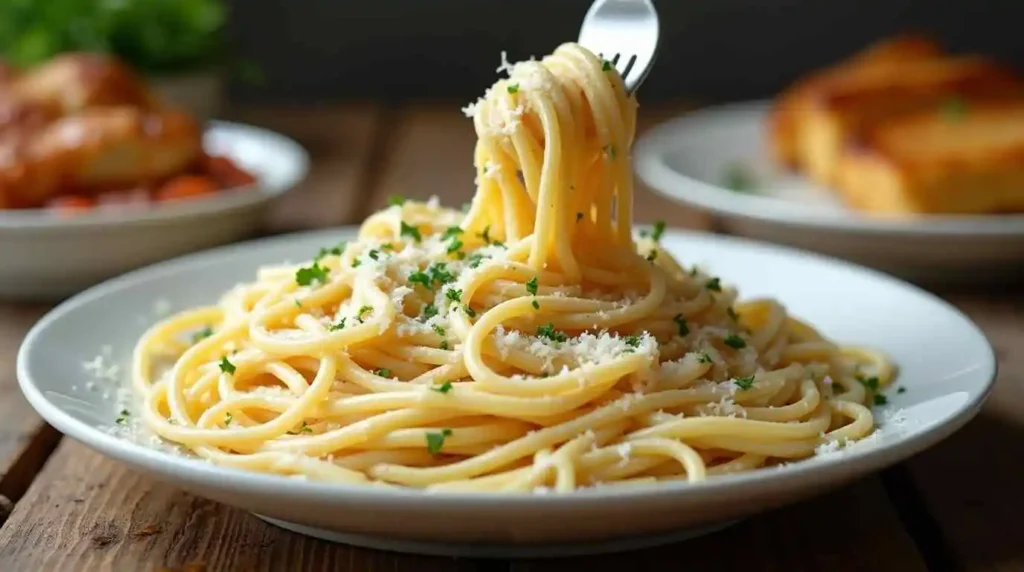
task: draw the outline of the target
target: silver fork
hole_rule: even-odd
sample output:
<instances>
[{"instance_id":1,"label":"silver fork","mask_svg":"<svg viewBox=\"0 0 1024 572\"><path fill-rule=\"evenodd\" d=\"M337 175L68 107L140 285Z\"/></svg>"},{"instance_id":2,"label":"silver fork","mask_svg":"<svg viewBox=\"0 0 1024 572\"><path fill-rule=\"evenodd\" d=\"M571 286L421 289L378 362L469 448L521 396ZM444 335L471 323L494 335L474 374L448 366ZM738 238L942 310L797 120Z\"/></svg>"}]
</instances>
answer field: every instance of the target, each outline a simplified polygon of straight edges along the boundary
<instances>
[{"instance_id":1,"label":"silver fork","mask_svg":"<svg viewBox=\"0 0 1024 572\"><path fill-rule=\"evenodd\" d=\"M585 16L579 35L578 43L611 63L623 78L627 91L632 94L646 78L656 58L659 40L659 18L651 0L595 0Z\"/></svg>"}]
</instances>

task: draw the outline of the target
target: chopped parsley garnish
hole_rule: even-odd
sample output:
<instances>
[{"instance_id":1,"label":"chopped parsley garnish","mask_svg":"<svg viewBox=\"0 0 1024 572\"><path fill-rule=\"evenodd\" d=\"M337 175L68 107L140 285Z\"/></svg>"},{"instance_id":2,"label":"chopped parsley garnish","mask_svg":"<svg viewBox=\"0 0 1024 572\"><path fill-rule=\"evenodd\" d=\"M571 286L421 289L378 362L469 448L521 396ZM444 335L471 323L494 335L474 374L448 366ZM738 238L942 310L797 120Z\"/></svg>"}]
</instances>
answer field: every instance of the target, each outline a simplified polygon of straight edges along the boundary
<instances>
[{"instance_id":1,"label":"chopped parsley garnish","mask_svg":"<svg viewBox=\"0 0 1024 572\"><path fill-rule=\"evenodd\" d=\"M362 262L360 258L355 258L352 263L352 268L356 268L360 266Z\"/></svg>"},{"instance_id":2,"label":"chopped parsley garnish","mask_svg":"<svg viewBox=\"0 0 1024 572\"><path fill-rule=\"evenodd\" d=\"M444 350L448 350L450 349L447 340L443 340L440 345L440 349Z\"/></svg>"},{"instance_id":3,"label":"chopped parsley garnish","mask_svg":"<svg viewBox=\"0 0 1024 572\"><path fill-rule=\"evenodd\" d=\"M308 286L315 282L323 284L327 282L328 277L330 270L319 265L319 262L314 262L311 266L301 268L296 271L295 278L296 282L301 286Z\"/></svg>"},{"instance_id":4,"label":"chopped parsley garnish","mask_svg":"<svg viewBox=\"0 0 1024 572\"><path fill-rule=\"evenodd\" d=\"M345 325L346 319L345 317L341 317L337 322L328 326L328 331L336 331L344 329Z\"/></svg>"},{"instance_id":5,"label":"chopped parsley garnish","mask_svg":"<svg viewBox=\"0 0 1024 572\"><path fill-rule=\"evenodd\" d=\"M507 86L507 89L508 93L513 94L517 93L519 90L519 85L518 83L516 84L512 84Z\"/></svg>"},{"instance_id":6,"label":"chopped parsley garnish","mask_svg":"<svg viewBox=\"0 0 1024 572\"><path fill-rule=\"evenodd\" d=\"M739 316L738 315L732 307L728 307L730 308L727 308L727 313L728 317L734 321L738 321L739 320Z\"/></svg>"},{"instance_id":7,"label":"chopped parsley garnish","mask_svg":"<svg viewBox=\"0 0 1024 572\"><path fill-rule=\"evenodd\" d=\"M735 334L728 334L723 340L724 344L728 346L735 349L742 349L747 345L745 340L741 337Z\"/></svg>"},{"instance_id":8,"label":"chopped parsley garnish","mask_svg":"<svg viewBox=\"0 0 1024 572\"><path fill-rule=\"evenodd\" d=\"M452 435L452 429L446 428L439 432L427 432L426 437L427 449L429 453L435 455L439 453L443 447L446 438Z\"/></svg>"},{"instance_id":9,"label":"chopped parsley garnish","mask_svg":"<svg viewBox=\"0 0 1024 572\"><path fill-rule=\"evenodd\" d=\"M437 387L431 387L431 390L435 391L439 393L446 394L452 390L453 386L449 380Z\"/></svg>"},{"instance_id":10,"label":"chopped parsley garnish","mask_svg":"<svg viewBox=\"0 0 1024 572\"><path fill-rule=\"evenodd\" d=\"M483 254L476 253L472 253L474 254L469 255L469 268L476 268L480 265L484 258Z\"/></svg>"},{"instance_id":11,"label":"chopped parsley garnish","mask_svg":"<svg viewBox=\"0 0 1024 572\"><path fill-rule=\"evenodd\" d=\"M663 221L655 221L653 225L653 229L651 234L651 238L654 242L658 242L663 235L665 231L666 227L666 223Z\"/></svg>"},{"instance_id":12,"label":"chopped parsley garnish","mask_svg":"<svg viewBox=\"0 0 1024 572\"><path fill-rule=\"evenodd\" d=\"M462 290L452 288L445 291L446 298L450 301L458 304L461 300Z\"/></svg>"},{"instance_id":13,"label":"chopped parsley garnish","mask_svg":"<svg viewBox=\"0 0 1024 572\"><path fill-rule=\"evenodd\" d=\"M710 290L715 291L721 291L720 278L716 277L710 279L705 283L705 287Z\"/></svg>"},{"instance_id":14,"label":"chopped parsley garnish","mask_svg":"<svg viewBox=\"0 0 1024 572\"><path fill-rule=\"evenodd\" d=\"M414 284L418 283L425 287L429 289L431 286L431 279L429 275L421 271L417 271L410 274L407 279L410 284Z\"/></svg>"},{"instance_id":15,"label":"chopped parsley garnish","mask_svg":"<svg viewBox=\"0 0 1024 572\"><path fill-rule=\"evenodd\" d=\"M565 333L554 329L553 325L550 321L549 323L539 326L537 330L537 337L544 337L556 342L564 342L568 339Z\"/></svg>"},{"instance_id":16,"label":"chopped parsley garnish","mask_svg":"<svg viewBox=\"0 0 1024 572\"><path fill-rule=\"evenodd\" d=\"M673 321L677 324L678 332L678 336L684 336L688 335L689 331L688 325L686 320L680 313L673 317Z\"/></svg>"},{"instance_id":17,"label":"chopped parsley garnish","mask_svg":"<svg viewBox=\"0 0 1024 572\"><path fill-rule=\"evenodd\" d=\"M533 300L532 303L532 305L535 310L539 310L540 308L539 302L537 300Z\"/></svg>"},{"instance_id":18,"label":"chopped parsley garnish","mask_svg":"<svg viewBox=\"0 0 1024 572\"><path fill-rule=\"evenodd\" d=\"M638 336L631 335L624 338L623 339L627 346L632 349L636 349L639 348L641 340Z\"/></svg>"},{"instance_id":19,"label":"chopped parsley garnish","mask_svg":"<svg viewBox=\"0 0 1024 572\"><path fill-rule=\"evenodd\" d=\"M390 252L395 250L394 244L389 242L381 244L381 250L385 252Z\"/></svg>"},{"instance_id":20,"label":"chopped parsley garnish","mask_svg":"<svg viewBox=\"0 0 1024 572\"><path fill-rule=\"evenodd\" d=\"M462 228L458 226L449 226L441 236L441 240L447 240L458 237L460 235L464 232Z\"/></svg>"},{"instance_id":21,"label":"chopped parsley garnish","mask_svg":"<svg viewBox=\"0 0 1024 572\"><path fill-rule=\"evenodd\" d=\"M452 254L460 251L465 244L460 240L456 239L451 242L447 248L447 253Z\"/></svg>"},{"instance_id":22,"label":"chopped parsley garnish","mask_svg":"<svg viewBox=\"0 0 1024 572\"><path fill-rule=\"evenodd\" d=\"M878 377L874 376L869 377L857 376L857 380L868 389L872 391L878 391L880 383Z\"/></svg>"},{"instance_id":23,"label":"chopped parsley garnish","mask_svg":"<svg viewBox=\"0 0 1024 572\"><path fill-rule=\"evenodd\" d=\"M885 395L881 394L875 394L873 397L873 405L880 406L888 404L888 399Z\"/></svg>"},{"instance_id":24,"label":"chopped parsley garnish","mask_svg":"<svg viewBox=\"0 0 1024 572\"><path fill-rule=\"evenodd\" d=\"M753 386L755 378L752 374L751 376L740 378L735 378L734 382L740 390L749 390Z\"/></svg>"},{"instance_id":25,"label":"chopped parsley garnish","mask_svg":"<svg viewBox=\"0 0 1024 572\"><path fill-rule=\"evenodd\" d=\"M490 229L490 225L487 225L482 232L478 233L478 235L487 245L491 244L491 241L489 233Z\"/></svg>"},{"instance_id":26,"label":"chopped parsley garnish","mask_svg":"<svg viewBox=\"0 0 1024 572\"><path fill-rule=\"evenodd\" d=\"M392 195L387 199L389 206L402 206L406 202L406 198L400 195Z\"/></svg>"},{"instance_id":27,"label":"chopped parsley garnish","mask_svg":"<svg viewBox=\"0 0 1024 572\"><path fill-rule=\"evenodd\" d=\"M422 242L422 236L418 228L414 226L409 225L402 220L400 223L400 236L408 236L412 238L415 242Z\"/></svg>"},{"instance_id":28,"label":"chopped parsley garnish","mask_svg":"<svg viewBox=\"0 0 1024 572\"><path fill-rule=\"evenodd\" d=\"M576 215L576 221L577 223L581 221L584 217L584 214L581 212L577 212Z\"/></svg>"},{"instance_id":29,"label":"chopped parsley garnish","mask_svg":"<svg viewBox=\"0 0 1024 572\"><path fill-rule=\"evenodd\" d=\"M472 318L476 316L476 311L471 307L467 304L468 305L463 305L463 309L468 316Z\"/></svg>"},{"instance_id":30,"label":"chopped parsley garnish","mask_svg":"<svg viewBox=\"0 0 1024 572\"><path fill-rule=\"evenodd\" d=\"M906 388L904 386L900 386L899 388L898 386L897 393L900 394L904 393L906 392Z\"/></svg>"},{"instance_id":31,"label":"chopped parsley garnish","mask_svg":"<svg viewBox=\"0 0 1024 572\"><path fill-rule=\"evenodd\" d=\"M298 298L294 298L293 301L296 307L301 308L302 308L302 304L300 300Z\"/></svg>"},{"instance_id":32,"label":"chopped parsley garnish","mask_svg":"<svg viewBox=\"0 0 1024 572\"><path fill-rule=\"evenodd\" d=\"M130 413L127 409L122 409L119 414L115 421L116 424L123 425L127 424Z\"/></svg>"},{"instance_id":33,"label":"chopped parsley garnish","mask_svg":"<svg viewBox=\"0 0 1024 572\"><path fill-rule=\"evenodd\" d=\"M373 312L373 306L365 305L360 307L356 315L356 318L359 322L363 322L363 315L368 312Z\"/></svg>"},{"instance_id":34,"label":"chopped parsley garnish","mask_svg":"<svg viewBox=\"0 0 1024 572\"><path fill-rule=\"evenodd\" d=\"M329 255L335 255L340 256L343 252L347 243L342 242L336 246L329 248L320 248L314 260L316 262L320 261L320 260Z\"/></svg>"},{"instance_id":35,"label":"chopped parsley garnish","mask_svg":"<svg viewBox=\"0 0 1024 572\"><path fill-rule=\"evenodd\" d=\"M375 249L370 249L372 250L368 251L368 256L373 260L378 260L380 255L379 251Z\"/></svg>"},{"instance_id":36,"label":"chopped parsley garnish","mask_svg":"<svg viewBox=\"0 0 1024 572\"><path fill-rule=\"evenodd\" d=\"M382 377L387 378L391 378L392 374L391 370L383 368L379 369L377 369L374 373L379 376Z\"/></svg>"},{"instance_id":37,"label":"chopped parsley garnish","mask_svg":"<svg viewBox=\"0 0 1024 572\"><path fill-rule=\"evenodd\" d=\"M225 356L220 359L219 366L221 372L231 374L235 373L236 369L236 366L230 362L226 356Z\"/></svg>"},{"instance_id":38,"label":"chopped parsley garnish","mask_svg":"<svg viewBox=\"0 0 1024 572\"><path fill-rule=\"evenodd\" d=\"M445 329L441 326L436 324L432 326L432 330L438 335L442 337L443 337L447 334L446 333Z\"/></svg>"},{"instance_id":39,"label":"chopped parsley garnish","mask_svg":"<svg viewBox=\"0 0 1024 572\"><path fill-rule=\"evenodd\" d=\"M536 296L538 292L538 278L536 276L526 281L525 286L528 293L532 295Z\"/></svg>"},{"instance_id":40,"label":"chopped parsley garnish","mask_svg":"<svg viewBox=\"0 0 1024 572\"><path fill-rule=\"evenodd\" d=\"M200 341L213 335L213 329L209 326L207 326L202 329L192 334L191 339L193 344L197 343Z\"/></svg>"},{"instance_id":41,"label":"chopped parsley garnish","mask_svg":"<svg viewBox=\"0 0 1024 572\"><path fill-rule=\"evenodd\" d=\"M438 310L434 304L428 302L423 308L422 313L422 317L426 320L431 318L437 315Z\"/></svg>"},{"instance_id":42,"label":"chopped parsley garnish","mask_svg":"<svg viewBox=\"0 0 1024 572\"><path fill-rule=\"evenodd\" d=\"M309 427L305 421L303 421L300 427L299 432L302 433L312 433L312 429Z\"/></svg>"},{"instance_id":43,"label":"chopped parsley garnish","mask_svg":"<svg viewBox=\"0 0 1024 572\"><path fill-rule=\"evenodd\" d=\"M604 60L602 64L602 71L609 71L612 69L612 65L610 61L606 60Z\"/></svg>"},{"instance_id":44,"label":"chopped parsley garnish","mask_svg":"<svg viewBox=\"0 0 1024 572\"><path fill-rule=\"evenodd\" d=\"M945 100L941 103L941 112L949 120L958 121L964 118L967 111L967 107L965 102L963 99L956 97L952 97Z\"/></svg>"},{"instance_id":45,"label":"chopped parsley garnish","mask_svg":"<svg viewBox=\"0 0 1024 572\"><path fill-rule=\"evenodd\" d=\"M705 352L700 352L698 358L698 362L702 364L710 364L714 362L709 355Z\"/></svg>"},{"instance_id":46,"label":"chopped parsley garnish","mask_svg":"<svg viewBox=\"0 0 1024 572\"><path fill-rule=\"evenodd\" d=\"M754 178L747 168L740 164L731 164L725 171L723 175L723 186L731 190L738 192L748 192L753 190L755 186Z\"/></svg>"},{"instance_id":47,"label":"chopped parsley garnish","mask_svg":"<svg viewBox=\"0 0 1024 572\"><path fill-rule=\"evenodd\" d=\"M231 412L227 412L225 415L225 425L227 425L231 423L233 419L233 416Z\"/></svg>"},{"instance_id":48,"label":"chopped parsley garnish","mask_svg":"<svg viewBox=\"0 0 1024 572\"><path fill-rule=\"evenodd\" d=\"M443 285L455 280L456 276L449 271L445 263L438 262L431 265L427 270L431 280L439 285Z\"/></svg>"},{"instance_id":49,"label":"chopped parsley garnish","mask_svg":"<svg viewBox=\"0 0 1024 572\"><path fill-rule=\"evenodd\" d=\"M654 262L657 257L659 251L655 250L651 250L648 254L646 258L646 260L650 262Z\"/></svg>"}]
</instances>

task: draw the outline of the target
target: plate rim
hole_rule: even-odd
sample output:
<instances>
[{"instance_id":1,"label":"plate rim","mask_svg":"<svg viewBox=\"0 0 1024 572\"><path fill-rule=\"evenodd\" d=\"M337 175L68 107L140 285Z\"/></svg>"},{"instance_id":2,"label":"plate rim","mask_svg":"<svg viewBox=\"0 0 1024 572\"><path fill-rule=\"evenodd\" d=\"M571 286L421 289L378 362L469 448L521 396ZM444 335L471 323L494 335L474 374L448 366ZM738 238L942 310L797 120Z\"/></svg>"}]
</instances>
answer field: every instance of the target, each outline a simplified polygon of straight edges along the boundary
<instances>
[{"instance_id":1,"label":"plate rim","mask_svg":"<svg viewBox=\"0 0 1024 572\"><path fill-rule=\"evenodd\" d=\"M779 468L718 476L699 483L671 482L649 487L584 489L567 495L507 494L472 492L426 492L422 490L300 480L221 466L199 459L171 454L108 433L66 413L63 408L49 401L35 384L27 361L34 345L45 330L75 308L117 293L118 288L129 288L135 280L171 273L208 259L214 260L241 250L264 248L295 241L332 240L357 232L359 226L346 226L298 232L250 240L183 255L137 269L92 286L51 309L29 330L17 352L16 373L20 389L38 414L62 433L119 462L160 475L174 474L171 484L184 488L181 483L218 487L228 480L236 494L274 494L278 499L327 500L395 506L405 503L422 503L430 507L465 508L465 503L492 509L512 507L556 510L597 501L615 506L672 495L720 497L741 492L790 487L811 475L837 480L850 473L865 475L913 456L949 437L975 416L993 390L999 369L993 345L979 326L958 308L924 289L890 275L851 262L805 250L737 237L674 229L666 231L665 236L685 240L710 240L728 243L731 247L773 252L855 271L929 299L963 321L971 336L976 336L987 350L978 372L980 391L961 405L945 422L883 446L868 448L811 463L795 462Z\"/></svg>"},{"instance_id":2,"label":"plate rim","mask_svg":"<svg viewBox=\"0 0 1024 572\"><path fill-rule=\"evenodd\" d=\"M686 129L690 123L717 119L721 116L745 114L760 115L761 131L772 100L758 99L709 106L680 114L659 123L642 134L633 146L634 169L637 176L655 192L669 199L722 215L789 226L806 227L833 232L839 231L880 235L905 235L935 237L950 236L1024 236L1024 214L986 215L919 215L913 219L871 218L852 211L849 217L826 217L799 209L786 209L787 201L737 192L689 176L670 167L664 159L680 131Z\"/></svg>"},{"instance_id":3,"label":"plate rim","mask_svg":"<svg viewBox=\"0 0 1024 572\"><path fill-rule=\"evenodd\" d=\"M0 210L0 232L21 231L41 231L90 229L113 226L119 227L162 223L179 219L214 215L260 204L279 198L294 189L307 177L310 170L310 156L308 150L291 137L267 128L245 123L217 119L206 121L203 133L204 137L212 133L227 132L249 138L256 137L270 141L278 151L284 152L281 160L293 164L293 175L275 184L259 181L253 184L224 190L212 197L196 200L160 204L157 208L100 210L66 218L52 216L44 209Z\"/></svg>"}]
</instances>

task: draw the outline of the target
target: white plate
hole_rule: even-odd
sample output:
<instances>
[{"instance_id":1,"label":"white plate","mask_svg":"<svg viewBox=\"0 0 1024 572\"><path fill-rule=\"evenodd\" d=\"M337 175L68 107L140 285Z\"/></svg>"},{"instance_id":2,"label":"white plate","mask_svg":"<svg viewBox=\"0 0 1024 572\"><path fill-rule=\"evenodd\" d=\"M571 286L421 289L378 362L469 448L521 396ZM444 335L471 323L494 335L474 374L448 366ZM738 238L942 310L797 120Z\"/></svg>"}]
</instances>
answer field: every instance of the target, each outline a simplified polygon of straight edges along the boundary
<instances>
[{"instance_id":1,"label":"white plate","mask_svg":"<svg viewBox=\"0 0 1024 572\"><path fill-rule=\"evenodd\" d=\"M992 348L977 327L949 304L915 287L870 270L810 254L735 238L668 232L662 243L683 260L698 263L738 286L744 297L773 295L838 341L879 346L897 361L904 393L890 392L891 404L877 412L881 421L878 435L843 452L772 469L714 478L700 484L672 483L636 490L592 489L569 495L494 496L483 493L431 493L325 484L223 468L149 447L110 434L117 414L114 393L128 381L99 381L89 390L82 365L110 346L108 362L126 371L134 342L154 319L154 302L164 298L174 310L211 302L238 281L250 280L259 264L308 259L318 248L351 237L354 228L279 237L230 246L160 264L102 284L67 301L43 318L26 337L17 359L18 379L28 400L47 421L66 434L138 470L196 494L247 510L300 532L377 548L446 554L504 556L567 554L637 547L698 534L771 507L823 492L917 453L951 434L975 414L991 388L996 366Z\"/></svg>"},{"instance_id":2,"label":"white plate","mask_svg":"<svg viewBox=\"0 0 1024 572\"><path fill-rule=\"evenodd\" d=\"M823 252L877 268L907 279L931 284L984 281L1018 277L1024 264L1024 215L958 216L925 216L895 219L874 218L843 207L833 193L773 164L767 148L766 129L767 102L759 101L710 108L690 113L655 127L639 139L633 150L636 173L653 189L669 197L718 215L726 229L732 233ZM740 193L725 187L726 173L737 165L753 174L754 190Z\"/></svg>"},{"instance_id":3,"label":"white plate","mask_svg":"<svg viewBox=\"0 0 1024 572\"><path fill-rule=\"evenodd\" d=\"M297 185L306 175L309 161L306 151L296 142L282 135L257 127L213 120L204 134L204 147L208 152L228 156L259 179L255 186L228 190L203 199L94 211L63 218L43 210L0 211L0 299L39 300L50 301L65 297L117 274L178 255L231 242L249 235L260 227L264 208L273 200Z\"/></svg>"}]
</instances>

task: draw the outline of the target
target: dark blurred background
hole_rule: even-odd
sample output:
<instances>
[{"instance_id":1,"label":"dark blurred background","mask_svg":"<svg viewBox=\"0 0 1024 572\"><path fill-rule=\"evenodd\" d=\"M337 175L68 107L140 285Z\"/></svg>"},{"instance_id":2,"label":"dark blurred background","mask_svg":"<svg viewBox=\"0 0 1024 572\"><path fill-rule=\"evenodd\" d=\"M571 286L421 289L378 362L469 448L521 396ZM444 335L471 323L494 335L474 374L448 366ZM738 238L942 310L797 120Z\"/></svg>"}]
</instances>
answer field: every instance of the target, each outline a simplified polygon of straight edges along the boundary
<instances>
[{"instance_id":1,"label":"dark blurred background","mask_svg":"<svg viewBox=\"0 0 1024 572\"><path fill-rule=\"evenodd\" d=\"M511 60L548 53L557 43L574 38L590 0L233 0L228 35L242 55L260 66L267 81L262 87L236 86L232 93L247 100L302 101L338 98L474 98L493 81L501 49L507 50ZM915 30L932 34L951 50L982 52L1019 67L1024 61L1024 0L694 0L658 0L663 42L657 68L644 88L645 101L669 98L725 100L767 96L803 72L833 62L862 48L868 42L900 31Z\"/></svg>"}]
</instances>

